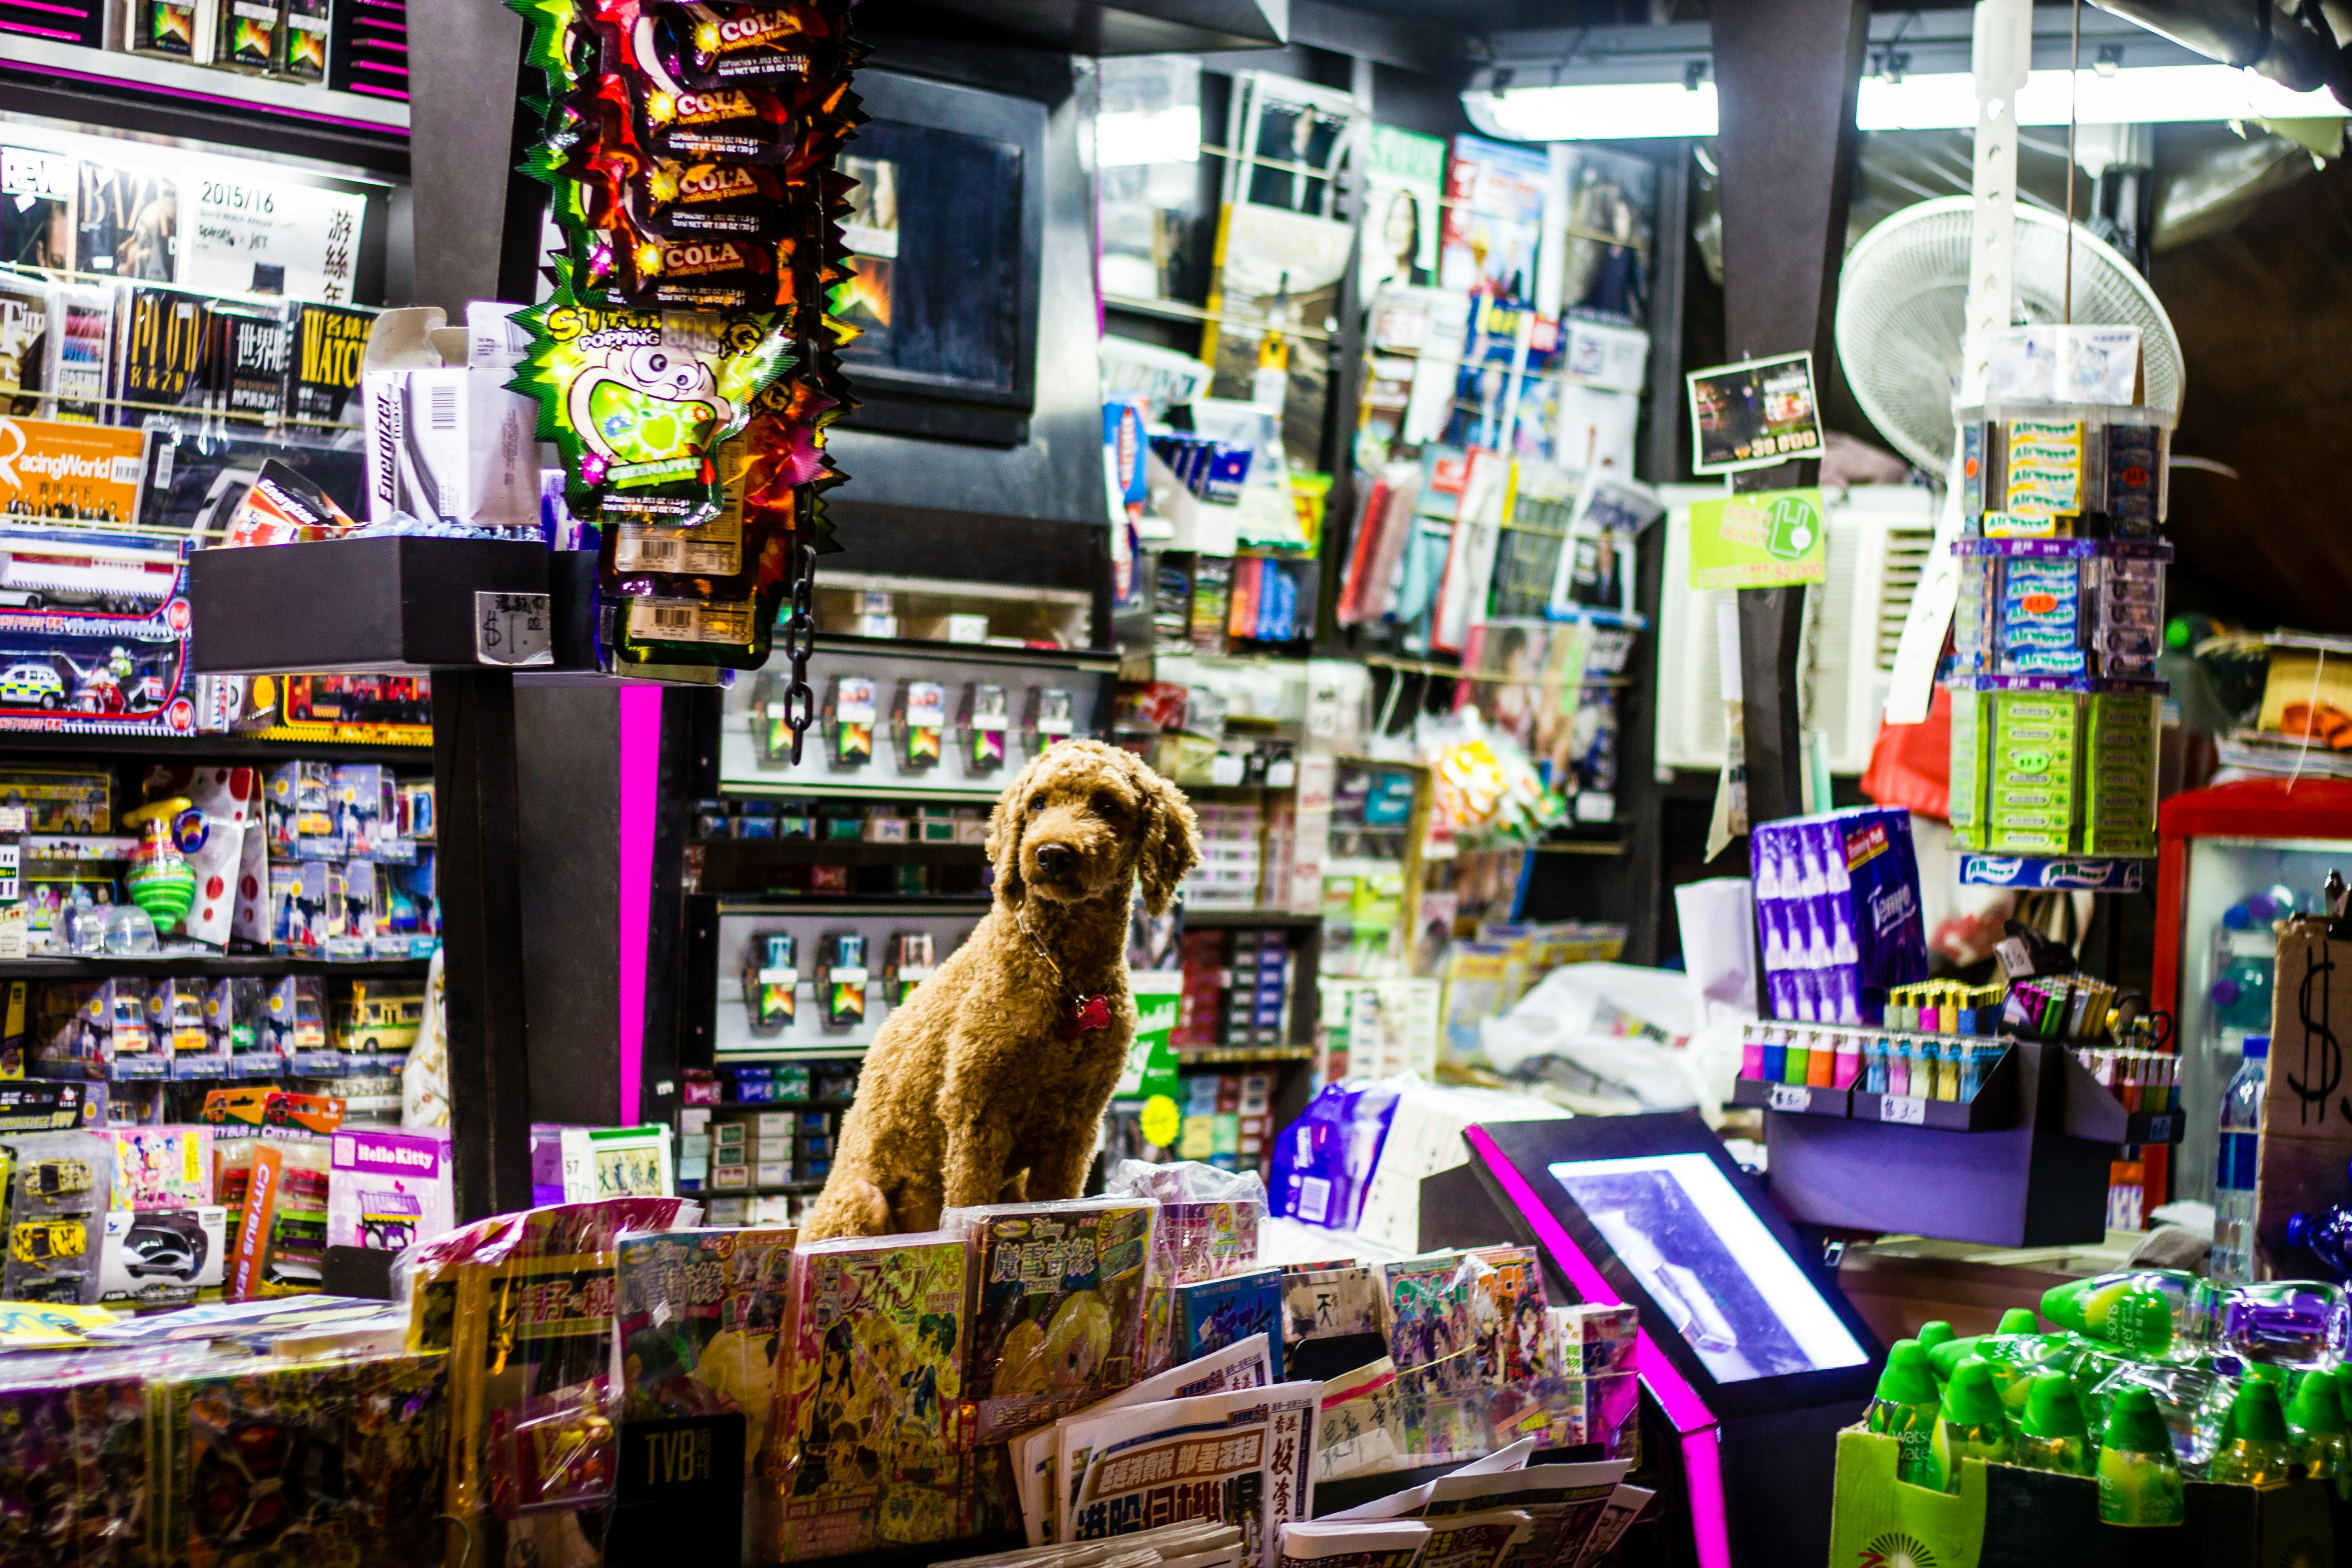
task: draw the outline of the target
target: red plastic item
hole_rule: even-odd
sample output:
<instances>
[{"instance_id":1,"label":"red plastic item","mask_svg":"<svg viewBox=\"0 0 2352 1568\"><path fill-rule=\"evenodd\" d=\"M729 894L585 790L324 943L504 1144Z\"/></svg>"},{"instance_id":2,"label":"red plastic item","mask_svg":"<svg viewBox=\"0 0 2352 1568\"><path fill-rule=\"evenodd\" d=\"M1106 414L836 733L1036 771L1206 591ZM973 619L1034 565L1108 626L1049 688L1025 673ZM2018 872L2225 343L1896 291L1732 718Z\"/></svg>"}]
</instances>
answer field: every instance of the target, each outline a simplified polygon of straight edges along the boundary
<instances>
[{"instance_id":1,"label":"red plastic item","mask_svg":"<svg viewBox=\"0 0 2352 1568\"><path fill-rule=\"evenodd\" d=\"M1859 783L1862 793L1880 806L1901 806L1919 815L1948 819L1951 698L1948 690L1939 686L1934 692L1929 713L1922 722L1912 725L1880 724L1867 769Z\"/></svg>"}]
</instances>

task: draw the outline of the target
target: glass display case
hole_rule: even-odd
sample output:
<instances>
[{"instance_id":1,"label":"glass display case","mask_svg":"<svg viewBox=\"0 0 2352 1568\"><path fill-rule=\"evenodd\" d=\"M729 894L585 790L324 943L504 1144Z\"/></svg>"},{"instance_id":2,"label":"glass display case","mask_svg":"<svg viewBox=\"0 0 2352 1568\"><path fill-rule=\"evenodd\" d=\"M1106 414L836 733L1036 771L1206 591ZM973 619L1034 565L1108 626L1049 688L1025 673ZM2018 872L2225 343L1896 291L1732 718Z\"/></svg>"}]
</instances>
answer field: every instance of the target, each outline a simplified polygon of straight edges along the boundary
<instances>
[{"instance_id":1,"label":"glass display case","mask_svg":"<svg viewBox=\"0 0 2352 1568\"><path fill-rule=\"evenodd\" d=\"M2211 1201L2220 1100L2239 1063L2245 1037L2271 1033L2273 921L2295 911L2315 912L2329 869L2352 874L2352 781L2261 777L2173 795L2159 807L2159 854L2153 1005L2173 1015L2180 1054L2186 1134L2173 1159L2170 1197ZM2162 1184L2151 1172L2147 1207L2164 1201Z\"/></svg>"}]
</instances>

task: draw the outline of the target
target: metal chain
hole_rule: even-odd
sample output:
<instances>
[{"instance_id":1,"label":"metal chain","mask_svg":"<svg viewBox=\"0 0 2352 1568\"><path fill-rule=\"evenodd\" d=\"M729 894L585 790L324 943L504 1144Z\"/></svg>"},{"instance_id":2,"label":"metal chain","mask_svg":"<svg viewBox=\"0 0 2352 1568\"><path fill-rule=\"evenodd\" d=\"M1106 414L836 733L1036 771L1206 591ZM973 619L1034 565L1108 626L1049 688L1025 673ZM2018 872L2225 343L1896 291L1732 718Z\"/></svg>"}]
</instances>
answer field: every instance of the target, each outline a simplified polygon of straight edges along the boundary
<instances>
[{"instance_id":1,"label":"metal chain","mask_svg":"<svg viewBox=\"0 0 2352 1568\"><path fill-rule=\"evenodd\" d=\"M782 627L782 646L792 674L784 696L784 721L792 735L791 762L796 765L802 759L803 738L814 719L814 694L807 681L807 665L814 648L814 619L812 608L816 552L805 538L793 547L791 612ZM805 500L802 515L806 517Z\"/></svg>"}]
</instances>

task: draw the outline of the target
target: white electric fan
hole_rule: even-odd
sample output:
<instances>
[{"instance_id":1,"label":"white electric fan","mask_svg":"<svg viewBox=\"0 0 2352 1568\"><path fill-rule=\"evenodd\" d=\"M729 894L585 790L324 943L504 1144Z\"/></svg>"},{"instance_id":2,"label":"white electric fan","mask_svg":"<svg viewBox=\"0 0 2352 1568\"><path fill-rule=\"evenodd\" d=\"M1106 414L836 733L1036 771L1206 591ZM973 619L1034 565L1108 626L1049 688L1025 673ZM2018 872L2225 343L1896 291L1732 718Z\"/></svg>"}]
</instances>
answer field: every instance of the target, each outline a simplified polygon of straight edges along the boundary
<instances>
[{"instance_id":1,"label":"white electric fan","mask_svg":"<svg viewBox=\"0 0 2352 1568\"><path fill-rule=\"evenodd\" d=\"M1834 333L1842 366L1861 406L1885 437L1910 461L1938 476L1949 466L1955 434L1952 405L1961 363L1974 199L1961 195L1929 200L1897 212L1871 229L1848 255L1842 269ZM2145 405L2178 413L2183 390L2182 356L2169 318L2146 281L2123 256L2077 223L2073 229L2072 321L2083 324L2137 326L2141 331ZM2066 220L2021 202L2015 207L2014 297L2019 314L2027 324L2052 323L2066 319Z\"/></svg>"}]
</instances>

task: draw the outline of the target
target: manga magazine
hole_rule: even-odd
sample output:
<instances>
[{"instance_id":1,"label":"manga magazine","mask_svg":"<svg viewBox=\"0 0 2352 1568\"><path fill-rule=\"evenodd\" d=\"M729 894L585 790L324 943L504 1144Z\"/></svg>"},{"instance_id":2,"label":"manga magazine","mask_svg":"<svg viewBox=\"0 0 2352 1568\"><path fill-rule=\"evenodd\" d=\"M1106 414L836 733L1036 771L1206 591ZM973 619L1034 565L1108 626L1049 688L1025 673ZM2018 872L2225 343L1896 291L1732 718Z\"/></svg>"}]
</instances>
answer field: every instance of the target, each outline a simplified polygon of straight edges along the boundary
<instances>
[{"instance_id":1,"label":"manga magazine","mask_svg":"<svg viewBox=\"0 0 2352 1568\"><path fill-rule=\"evenodd\" d=\"M1468 1285L1464 1277L1464 1258L1449 1251L1381 1265L1380 1276L1386 1330L1393 1360L1408 1392L1445 1393L1474 1384L1476 1379Z\"/></svg>"},{"instance_id":2,"label":"manga magazine","mask_svg":"<svg viewBox=\"0 0 2352 1568\"><path fill-rule=\"evenodd\" d=\"M1087 1405L1135 1380L1142 1342L1147 1265L1157 1206L1150 1199L1104 1199L953 1210L941 1223L971 1227L977 1258L969 1395L975 1403L975 1442L996 1442Z\"/></svg>"},{"instance_id":3,"label":"manga magazine","mask_svg":"<svg viewBox=\"0 0 2352 1568\"><path fill-rule=\"evenodd\" d=\"M1543 1372L1547 1300L1535 1249L1523 1247L1499 1247L1475 1250L1467 1301L1480 1382L1493 1387L1521 1385Z\"/></svg>"},{"instance_id":4,"label":"manga magazine","mask_svg":"<svg viewBox=\"0 0 2352 1568\"><path fill-rule=\"evenodd\" d=\"M625 1421L740 1412L746 1418L745 1454L756 1457L765 1441L777 1342L788 1309L794 1231L789 1228L754 1229L710 1228L623 1237L617 1246Z\"/></svg>"},{"instance_id":5,"label":"manga magazine","mask_svg":"<svg viewBox=\"0 0 2352 1568\"><path fill-rule=\"evenodd\" d=\"M811 1245L795 1255L793 1281L794 1351L780 1379L770 1473L777 1489L776 1544L785 1560L950 1539L964 1528L959 1499L970 1465L959 1423L968 1288L967 1251L960 1237L838 1238Z\"/></svg>"},{"instance_id":6,"label":"manga magazine","mask_svg":"<svg viewBox=\"0 0 2352 1568\"><path fill-rule=\"evenodd\" d=\"M1172 1289L1173 1339L1180 1365L1261 1332L1268 1337L1274 1382L1282 1380L1283 1305L1281 1271L1273 1269L1178 1285Z\"/></svg>"}]
</instances>

